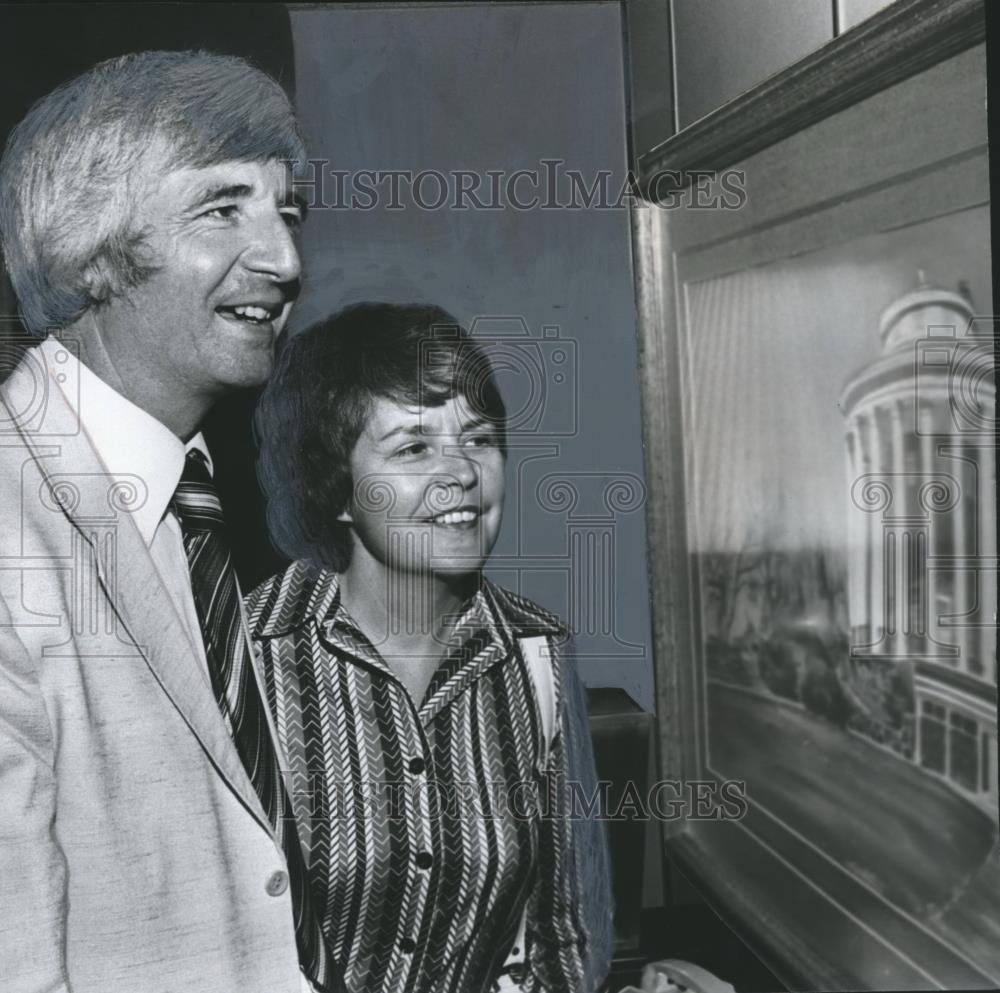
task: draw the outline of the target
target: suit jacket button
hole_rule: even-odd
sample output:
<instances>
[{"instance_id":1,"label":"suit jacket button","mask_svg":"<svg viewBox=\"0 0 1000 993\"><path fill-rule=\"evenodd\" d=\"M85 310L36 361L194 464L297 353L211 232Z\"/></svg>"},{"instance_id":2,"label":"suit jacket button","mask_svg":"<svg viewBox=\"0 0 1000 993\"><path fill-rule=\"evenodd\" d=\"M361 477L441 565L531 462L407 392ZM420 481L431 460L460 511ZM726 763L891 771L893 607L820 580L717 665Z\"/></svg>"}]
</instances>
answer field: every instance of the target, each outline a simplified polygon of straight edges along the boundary
<instances>
[{"instance_id":1,"label":"suit jacket button","mask_svg":"<svg viewBox=\"0 0 1000 993\"><path fill-rule=\"evenodd\" d=\"M416 944L414 940L410 938L404 938L399 941L399 946L402 952L406 954L412 954L416 949Z\"/></svg>"},{"instance_id":2,"label":"suit jacket button","mask_svg":"<svg viewBox=\"0 0 1000 993\"><path fill-rule=\"evenodd\" d=\"M287 873L282 870L276 870L268 879L266 885L266 891L270 896L275 897L282 895L287 889L289 881Z\"/></svg>"}]
</instances>

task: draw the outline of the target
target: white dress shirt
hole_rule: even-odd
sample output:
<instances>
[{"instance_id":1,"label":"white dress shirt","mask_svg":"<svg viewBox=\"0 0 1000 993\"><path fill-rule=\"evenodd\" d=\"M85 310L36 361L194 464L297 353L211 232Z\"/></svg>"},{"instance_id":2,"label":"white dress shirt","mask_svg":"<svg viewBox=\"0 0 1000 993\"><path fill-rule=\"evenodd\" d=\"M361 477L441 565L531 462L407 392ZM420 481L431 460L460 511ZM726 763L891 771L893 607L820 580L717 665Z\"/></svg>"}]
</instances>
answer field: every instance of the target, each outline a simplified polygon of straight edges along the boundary
<instances>
[{"instance_id":1,"label":"white dress shirt","mask_svg":"<svg viewBox=\"0 0 1000 993\"><path fill-rule=\"evenodd\" d=\"M140 496L130 512L202 663L207 692L212 692L203 637L192 591L188 564L180 523L170 506L189 451L197 449L206 457L210 474L214 468L203 435L199 432L185 444L170 429L109 386L52 335L38 346L52 380L79 418L80 425L111 478L124 485L139 487ZM302 993L313 993L313 987L300 972ZM247 623L244 615L243 630L249 646Z\"/></svg>"},{"instance_id":2,"label":"white dress shirt","mask_svg":"<svg viewBox=\"0 0 1000 993\"><path fill-rule=\"evenodd\" d=\"M207 681L208 672L203 639L192 592L189 570L179 521L169 508L182 473L188 451L198 448L213 467L203 435L199 432L185 445L169 428L114 390L79 360L54 337L49 337L39 346L49 372L78 416L83 430L110 476L124 485L139 486L141 494L131 514L203 664Z\"/></svg>"}]
</instances>

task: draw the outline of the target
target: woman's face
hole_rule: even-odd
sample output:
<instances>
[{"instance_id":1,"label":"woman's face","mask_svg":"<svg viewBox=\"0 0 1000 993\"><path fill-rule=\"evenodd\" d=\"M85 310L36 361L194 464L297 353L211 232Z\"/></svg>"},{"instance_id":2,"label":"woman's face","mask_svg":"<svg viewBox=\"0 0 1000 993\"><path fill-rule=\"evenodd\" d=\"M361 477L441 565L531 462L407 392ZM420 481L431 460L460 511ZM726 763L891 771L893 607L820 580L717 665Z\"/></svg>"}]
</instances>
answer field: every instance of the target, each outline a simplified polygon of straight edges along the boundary
<instances>
[{"instance_id":1,"label":"woman's face","mask_svg":"<svg viewBox=\"0 0 1000 993\"><path fill-rule=\"evenodd\" d=\"M473 411L459 395L438 406L408 406L382 397L373 400L370 417L352 452L350 462L353 484L351 504L339 519L351 522L353 537L352 564L362 555L394 572L454 575L478 571L487 559L500 531L504 494L504 458L495 427Z\"/></svg>"}]
</instances>

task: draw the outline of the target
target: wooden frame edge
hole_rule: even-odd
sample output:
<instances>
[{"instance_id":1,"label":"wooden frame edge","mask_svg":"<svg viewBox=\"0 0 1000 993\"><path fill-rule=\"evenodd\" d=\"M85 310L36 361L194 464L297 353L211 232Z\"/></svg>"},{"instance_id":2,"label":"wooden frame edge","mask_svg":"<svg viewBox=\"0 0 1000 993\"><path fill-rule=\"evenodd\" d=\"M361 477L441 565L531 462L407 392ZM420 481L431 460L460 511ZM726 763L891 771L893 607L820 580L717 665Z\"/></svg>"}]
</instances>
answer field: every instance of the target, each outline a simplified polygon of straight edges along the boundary
<instances>
[{"instance_id":1,"label":"wooden frame edge","mask_svg":"<svg viewBox=\"0 0 1000 993\"><path fill-rule=\"evenodd\" d=\"M688 183L685 172L722 168L740 161L848 107L984 40L986 32L985 0L900 0L892 5L653 148L638 157L639 186L653 203Z\"/></svg>"}]
</instances>

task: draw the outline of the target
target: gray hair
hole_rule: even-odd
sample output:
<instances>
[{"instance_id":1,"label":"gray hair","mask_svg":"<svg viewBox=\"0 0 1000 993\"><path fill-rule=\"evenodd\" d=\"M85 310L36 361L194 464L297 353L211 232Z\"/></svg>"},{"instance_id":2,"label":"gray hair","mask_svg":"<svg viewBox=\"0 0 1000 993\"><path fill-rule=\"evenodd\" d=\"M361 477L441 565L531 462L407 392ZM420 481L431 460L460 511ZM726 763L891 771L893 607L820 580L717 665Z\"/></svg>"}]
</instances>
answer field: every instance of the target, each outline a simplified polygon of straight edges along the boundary
<instances>
[{"instance_id":1,"label":"gray hair","mask_svg":"<svg viewBox=\"0 0 1000 993\"><path fill-rule=\"evenodd\" d=\"M43 97L11 133L0 164L0 241L25 326L36 335L71 325L91 307L143 281L153 270L152 260L144 255L143 232L134 229L134 214L140 198L154 176L179 167L205 167L227 161L305 160L304 144L287 96L276 81L240 58L201 52L149 52L121 56L101 63Z\"/></svg>"}]
</instances>

